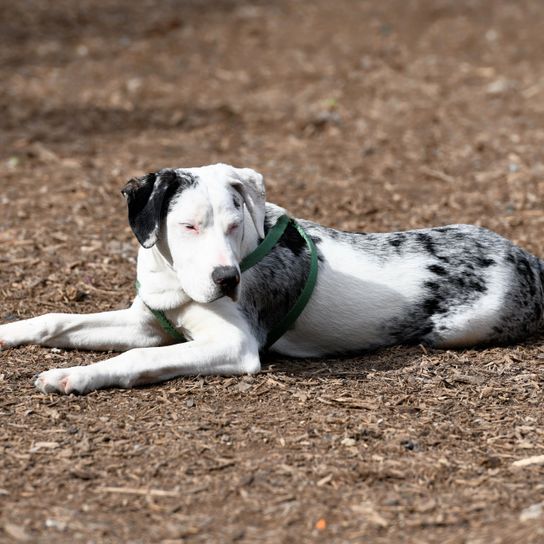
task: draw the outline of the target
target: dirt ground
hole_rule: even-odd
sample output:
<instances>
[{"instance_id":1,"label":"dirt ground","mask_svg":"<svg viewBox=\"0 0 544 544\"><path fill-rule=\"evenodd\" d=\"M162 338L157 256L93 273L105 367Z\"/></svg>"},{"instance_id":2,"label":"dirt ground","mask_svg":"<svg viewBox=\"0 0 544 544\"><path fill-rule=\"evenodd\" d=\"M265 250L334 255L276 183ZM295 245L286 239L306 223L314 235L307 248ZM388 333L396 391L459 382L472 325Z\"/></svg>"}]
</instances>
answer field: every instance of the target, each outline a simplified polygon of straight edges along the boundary
<instances>
[{"instance_id":1,"label":"dirt ground","mask_svg":"<svg viewBox=\"0 0 544 544\"><path fill-rule=\"evenodd\" d=\"M192 166L220 161L256 168L266 176L269 198L298 215L344 229L387 231L459 222L477 223L493 229L544 256L544 7L539 0L228 1L0 0L0 322L52 311L87 312L127 307L132 297L137 245L127 225L125 204L119 190L130 177L167 166ZM213 542L544 543L544 464L518 461L544 454L543 400L544 336L510 348L442 352L416 347L398 347L346 360L306 361L268 357L263 374L254 377L177 379L154 387L96 392L83 397L42 396L32 385L33 374L50 367L92 363L108 355L30 347L0 353L0 542L173 543Z\"/></svg>"}]
</instances>

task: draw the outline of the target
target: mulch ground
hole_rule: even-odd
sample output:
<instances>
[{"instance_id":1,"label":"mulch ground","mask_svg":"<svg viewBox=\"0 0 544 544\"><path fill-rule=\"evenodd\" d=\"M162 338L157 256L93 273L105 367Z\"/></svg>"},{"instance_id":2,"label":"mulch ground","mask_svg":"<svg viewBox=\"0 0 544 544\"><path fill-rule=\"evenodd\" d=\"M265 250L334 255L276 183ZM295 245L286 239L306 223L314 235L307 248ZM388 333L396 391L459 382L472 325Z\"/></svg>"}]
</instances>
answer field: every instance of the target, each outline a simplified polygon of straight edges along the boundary
<instances>
[{"instance_id":1,"label":"mulch ground","mask_svg":"<svg viewBox=\"0 0 544 544\"><path fill-rule=\"evenodd\" d=\"M295 214L343 229L386 231L460 222L484 224L537 254L544 255L544 55L544 12L538 0L501 1L489 0L276 1L192 0L174 2L0 0L0 320L7 321L53 311L88 312L126 307L132 298L136 248L119 191L128 178L167 166L190 166L221 161L256 168L266 176L269 197ZM153 387L95 392L84 397L43 396L32 386L32 375L46 368L96 362L106 354L26 347L0 353L0 542L346 542L535 543L544 541L543 399L544 337L514 347L461 351L434 351L418 347L398 347L344 360L285 360L269 355L263 373L255 377L178 379Z\"/></svg>"}]
</instances>

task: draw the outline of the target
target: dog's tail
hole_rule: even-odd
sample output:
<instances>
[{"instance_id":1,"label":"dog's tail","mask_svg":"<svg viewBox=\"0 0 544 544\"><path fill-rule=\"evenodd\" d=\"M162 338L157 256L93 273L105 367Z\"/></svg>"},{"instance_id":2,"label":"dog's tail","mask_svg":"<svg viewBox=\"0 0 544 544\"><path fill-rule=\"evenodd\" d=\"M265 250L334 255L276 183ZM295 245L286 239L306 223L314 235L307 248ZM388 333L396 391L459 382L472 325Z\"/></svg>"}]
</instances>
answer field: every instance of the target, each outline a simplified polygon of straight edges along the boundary
<instances>
[{"instance_id":1,"label":"dog's tail","mask_svg":"<svg viewBox=\"0 0 544 544\"><path fill-rule=\"evenodd\" d=\"M543 306L544 304L544 259L537 258L538 274L541 292L540 290L540 297L543 302Z\"/></svg>"},{"instance_id":2,"label":"dog's tail","mask_svg":"<svg viewBox=\"0 0 544 544\"><path fill-rule=\"evenodd\" d=\"M510 272L507 276L503 301L504 306L501 310L499 320L494 329L497 336L494 340L502 344L511 344L540 333L544 330L544 260L537 257L525 250L512 244L504 254L504 264Z\"/></svg>"},{"instance_id":3,"label":"dog's tail","mask_svg":"<svg viewBox=\"0 0 544 544\"><path fill-rule=\"evenodd\" d=\"M536 322L538 334L542 333L544 330L544 259L536 258L538 271L537 272L538 277L537 288L537 293L534 301L537 324Z\"/></svg>"}]
</instances>

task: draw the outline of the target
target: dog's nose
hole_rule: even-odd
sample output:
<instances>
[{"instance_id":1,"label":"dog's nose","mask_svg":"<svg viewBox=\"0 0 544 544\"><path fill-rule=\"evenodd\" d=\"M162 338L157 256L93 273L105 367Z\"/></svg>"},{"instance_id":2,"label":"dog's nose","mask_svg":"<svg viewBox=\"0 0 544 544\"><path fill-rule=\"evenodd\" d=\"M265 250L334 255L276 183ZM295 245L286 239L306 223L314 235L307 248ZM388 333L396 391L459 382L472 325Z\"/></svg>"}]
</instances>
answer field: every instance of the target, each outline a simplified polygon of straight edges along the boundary
<instances>
[{"instance_id":1,"label":"dog's nose","mask_svg":"<svg viewBox=\"0 0 544 544\"><path fill-rule=\"evenodd\" d=\"M222 292L226 294L233 292L236 287L240 281L240 276L239 272L237 268L233 266L221 266L214 269L212 273L212 281L220 287Z\"/></svg>"}]
</instances>

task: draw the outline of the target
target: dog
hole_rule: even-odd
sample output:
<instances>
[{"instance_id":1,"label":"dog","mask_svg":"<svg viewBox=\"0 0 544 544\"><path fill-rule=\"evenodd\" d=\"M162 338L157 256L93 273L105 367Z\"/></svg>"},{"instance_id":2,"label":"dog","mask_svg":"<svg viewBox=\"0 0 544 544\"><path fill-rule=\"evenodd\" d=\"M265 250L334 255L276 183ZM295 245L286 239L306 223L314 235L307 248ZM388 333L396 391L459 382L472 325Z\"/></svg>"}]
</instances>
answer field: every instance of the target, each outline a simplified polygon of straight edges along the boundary
<instances>
[{"instance_id":1,"label":"dog","mask_svg":"<svg viewBox=\"0 0 544 544\"><path fill-rule=\"evenodd\" d=\"M263 176L251 169L218 164L194 168L165 169L129 181L122 192L127 199L129 223L140 244L137 265L138 292L130 309L84 315L53 313L0 326L0 345L4 349L24 344L94 350L112 350L124 353L94 364L47 370L38 375L34 384L44 393L83 394L104 387L128 388L187 375L234 375L257 373L261 369L260 357L272 329L289 313L306 287L314 258L318 280L298 318L269 346L272 351L291 357L322 357L361 352L396 344L423 344L442 349L508 344L524 339L542 329L544 262L495 233L477 226L459 225L391 233L352 233L331 229L306 220L289 221L282 235L259 262L242 272L240 263L257 248L286 213L284 209L266 202ZM157 312L169 323L171 331L165 328ZM172 334L182 335L187 342L179 342Z\"/></svg>"}]
</instances>

